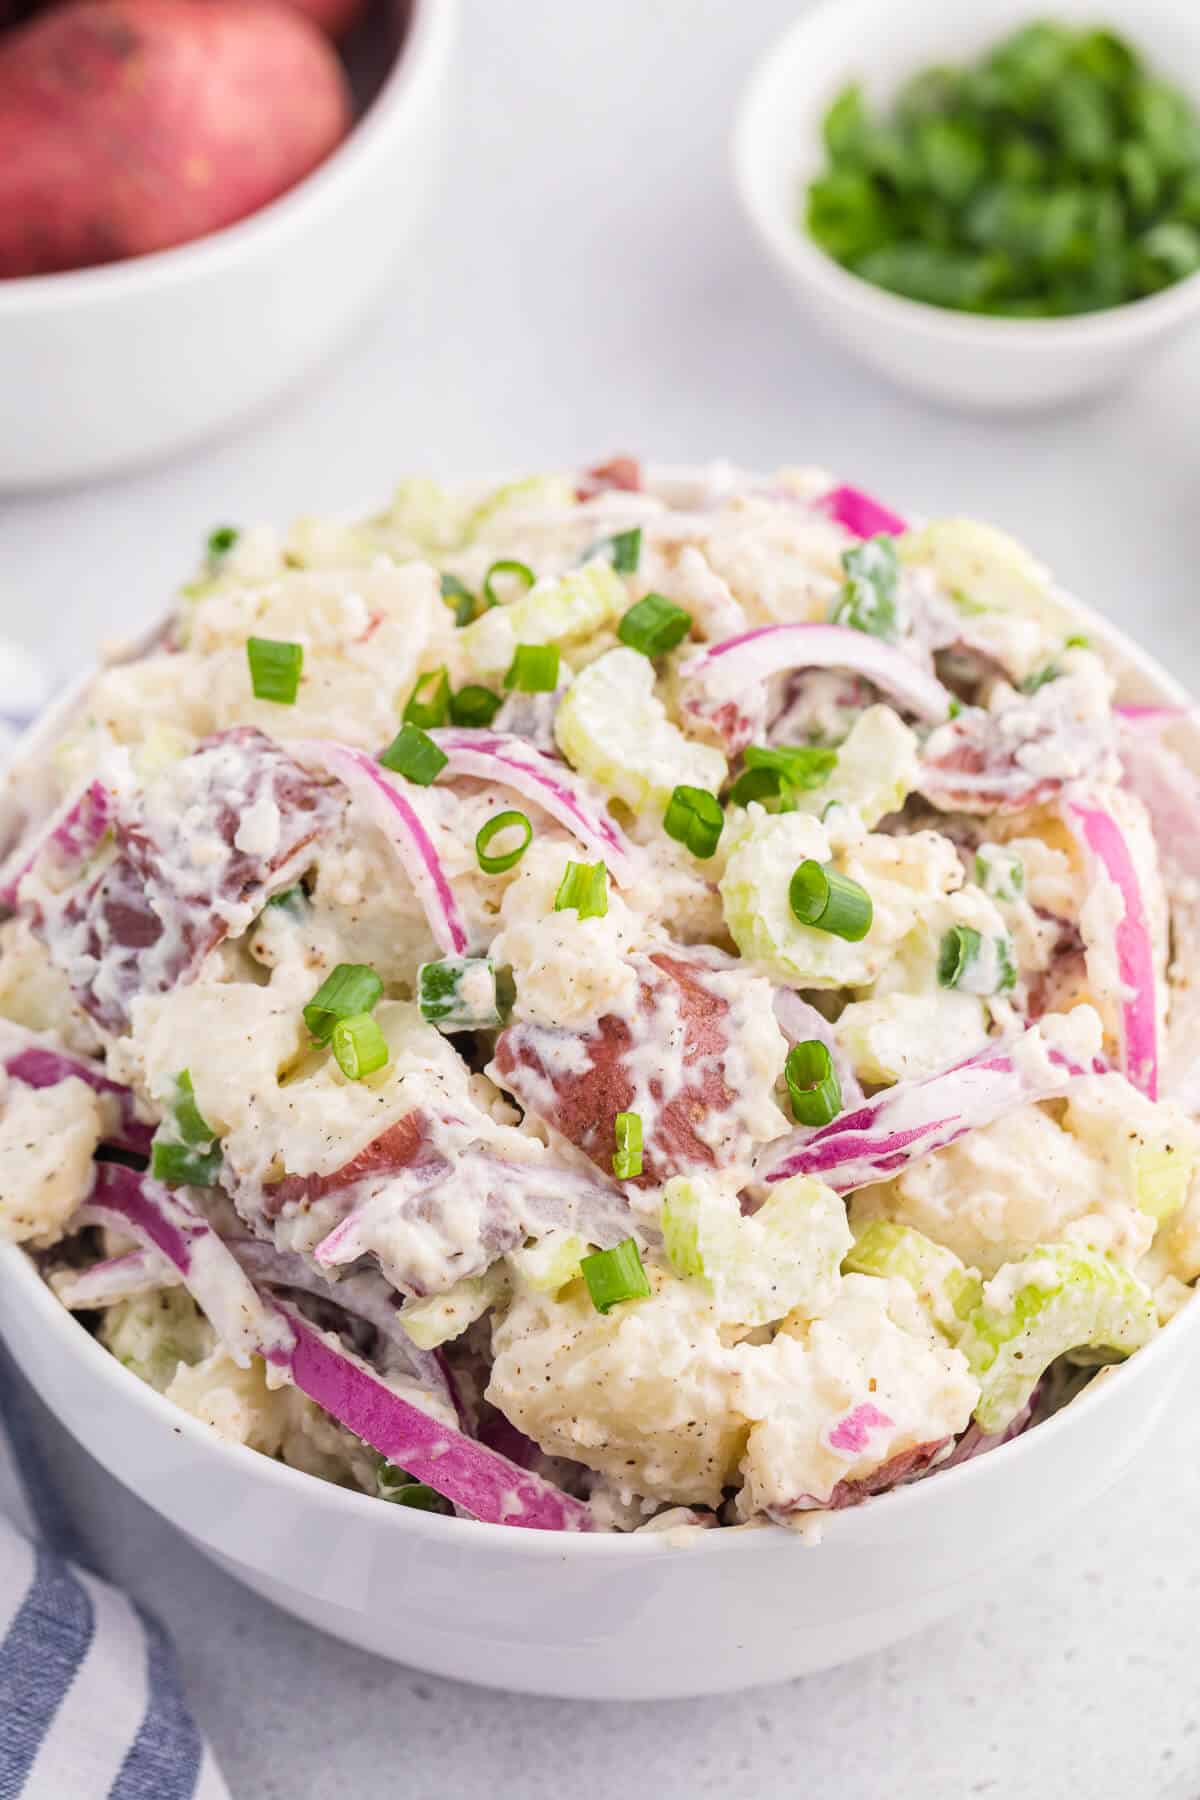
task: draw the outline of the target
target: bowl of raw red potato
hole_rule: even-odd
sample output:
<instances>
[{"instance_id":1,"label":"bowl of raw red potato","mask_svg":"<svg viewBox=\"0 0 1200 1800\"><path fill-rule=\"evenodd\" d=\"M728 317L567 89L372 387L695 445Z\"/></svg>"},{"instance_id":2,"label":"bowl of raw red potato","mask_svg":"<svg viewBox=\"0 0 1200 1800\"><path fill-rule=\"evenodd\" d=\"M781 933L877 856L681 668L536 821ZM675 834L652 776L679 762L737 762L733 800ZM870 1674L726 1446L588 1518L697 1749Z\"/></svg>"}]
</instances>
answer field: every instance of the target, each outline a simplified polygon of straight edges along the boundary
<instances>
[{"instance_id":1,"label":"bowl of raw red potato","mask_svg":"<svg viewBox=\"0 0 1200 1800\"><path fill-rule=\"evenodd\" d=\"M307 372L378 296L394 269L433 180L441 81L448 61L452 0L9 0L0 0L0 377L13 427L0 442L0 489L85 478L138 464L200 440L255 410Z\"/></svg>"}]
</instances>

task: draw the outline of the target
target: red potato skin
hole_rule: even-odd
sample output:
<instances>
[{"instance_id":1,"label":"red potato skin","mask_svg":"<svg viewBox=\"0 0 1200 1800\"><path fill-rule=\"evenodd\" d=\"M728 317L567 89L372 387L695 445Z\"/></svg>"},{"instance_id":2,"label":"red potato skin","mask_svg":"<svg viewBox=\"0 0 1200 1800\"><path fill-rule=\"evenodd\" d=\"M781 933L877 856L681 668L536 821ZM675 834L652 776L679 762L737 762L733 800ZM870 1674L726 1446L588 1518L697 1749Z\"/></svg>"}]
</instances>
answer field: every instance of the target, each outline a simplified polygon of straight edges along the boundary
<instances>
[{"instance_id":1,"label":"red potato skin","mask_svg":"<svg viewBox=\"0 0 1200 1800\"><path fill-rule=\"evenodd\" d=\"M340 39L356 24L365 10L365 0L286 0L287 4L308 18L332 39Z\"/></svg>"},{"instance_id":2,"label":"red potato skin","mask_svg":"<svg viewBox=\"0 0 1200 1800\"><path fill-rule=\"evenodd\" d=\"M70 0L0 38L0 278L43 274L116 261L189 242L249 215L308 175L343 139L352 118L343 69L322 34L296 11L270 0Z\"/></svg>"}]
</instances>

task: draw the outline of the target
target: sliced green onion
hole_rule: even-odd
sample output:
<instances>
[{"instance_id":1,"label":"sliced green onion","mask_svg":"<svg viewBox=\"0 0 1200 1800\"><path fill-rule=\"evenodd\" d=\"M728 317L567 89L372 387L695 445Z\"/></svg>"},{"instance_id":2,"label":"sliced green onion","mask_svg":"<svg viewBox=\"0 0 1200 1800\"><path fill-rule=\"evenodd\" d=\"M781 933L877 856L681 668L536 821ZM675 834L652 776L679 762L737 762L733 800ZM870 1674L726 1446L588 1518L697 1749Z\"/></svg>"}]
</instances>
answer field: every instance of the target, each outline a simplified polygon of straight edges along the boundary
<instances>
[{"instance_id":1,"label":"sliced green onion","mask_svg":"<svg viewBox=\"0 0 1200 1800\"><path fill-rule=\"evenodd\" d=\"M1021 681L1020 686L1022 692L1028 695L1036 694L1041 688L1060 677L1062 672L1057 663L1052 662L1029 674Z\"/></svg>"},{"instance_id":2,"label":"sliced green onion","mask_svg":"<svg viewBox=\"0 0 1200 1800\"><path fill-rule=\"evenodd\" d=\"M519 810L511 809L502 812L491 819L477 833L475 844L478 863L482 871L488 874L503 873L514 867L524 854L532 840L533 828L527 816ZM489 855L489 847L497 837L514 829L522 831L524 836L514 848Z\"/></svg>"},{"instance_id":3,"label":"sliced green onion","mask_svg":"<svg viewBox=\"0 0 1200 1800\"><path fill-rule=\"evenodd\" d=\"M686 638L692 628L692 615L661 595L650 593L627 610L618 624L618 636L621 642L649 657L661 655L674 648Z\"/></svg>"},{"instance_id":4,"label":"sliced green onion","mask_svg":"<svg viewBox=\"0 0 1200 1800\"><path fill-rule=\"evenodd\" d=\"M596 1252L581 1258L580 1267L592 1301L598 1312L606 1313L615 1305L634 1298L650 1298L651 1290L636 1241L631 1237L611 1249Z\"/></svg>"},{"instance_id":5,"label":"sliced green onion","mask_svg":"<svg viewBox=\"0 0 1200 1800\"><path fill-rule=\"evenodd\" d=\"M417 998L420 1011L427 1022L452 1030L489 1029L502 1023L502 1014L510 1011L513 995L510 988L506 1004L502 1008L498 975L489 959L455 957L419 965L417 977Z\"/></svg>"},{"instance_id":6,"label":"sliced green onion","mask_svg":"<svg viewBox=\"0 0 1200 1800\"><path fill-rule=\"evenodd\" d=\"M156 1136L151 1145L150 1173L153 1178L170 1187L185 1186L214 1187L217 1183L224 1155L219 1145L205 1151L189 1145L162 1139Z\"/></svg>"},{"instance_id":7,"label":"sliced green onion","mask_svg":"<svg viewBox=\"0 0 1200 1800\"><path fill-rule=\"evenodd\" d=\"M403 776L415 784L423 786L431 785L448 761L447 757L419 726L407 723L378 758L380 765Z\"/></svg>"},{"instance_id":8,"label":"sliced green onion","mask_svg":"<svg viewBox=\"0 0 1200 1800\"><path fill-rule=\"evenodd\" d=\"M997 973L996 992L1003 992L1015 987L1017 979L1017 969L1013 958L1011 940L1005 935L994 940Z\"/></svg>"},{"instance_id":9,"label":"sliced green onion","mask_svg":"<svg viewBox=\"0 0 1200 1800\"><path fill-rule=\"evenodd\" d=\"M1091 649L1091 640L1086 634L1076 633L1068 636L1064 642L1064 648L1070 649L1074 648Z\"/></svg>"},{"instance_id":10,"label":"sliced green onion","mask_svg":"<svg viewBox=\"0 0 1200 1800\"><path fill-rule=\"evenodd\" d=\"M302 916L307 907L308 897L302 885L298 883L267 899L264 911L275 908L285 912L294 917Z\"/></svg>"},{"instance_id":11,"label":"sliced green onion","mask_svg":"<svg viewBox=\"0 0 1200 1800\"><path fill-rule=\"evenodd\" d=\"M476 606L475 597L458 577L450 573L443 573L440 579L441 596L454 611L456 627L461 627L471 622L475 616Z\"/></svg>"},{"instance_id":12,"label":"sliced green onion","mask_svg":"<svg viewBox=\"0 0 1200 1800\"><path fill-rule=\"evenodd\" d=\"M834 622L892 642L900 635L897 602L900 568L894 539L889 534L880 534L843 553L842 561L847 577L832 616Z\"/></svg>"},{"instance_id":13,"label":"sliced green onion","mask_svg":"<svg viewBox=\"0 0 1200 1800\"><path fill-rule=\"evenodd\" d=\"M382 1460L377 1475L379 1497L391 1503L433 1511L449 1511L449 1503L432 1488L415 1480L407 1471Z\"/></svg>"},{"instance_id":14,"label":"sliced green onion","mask_svg":"<svg viewBox=\"0 0 1200 1800\"><path fill-rule=\"evenodd\" d=\"M944 988L958 988L969 975L981 952L982 938L979 931L969 926L957 925L950 928L943 937L940 945L937 972L938 984Z\"/></svg>"},{"instance_id":15,"label":"sliced green onion","mask_svg":"<svg viewBox=\"0 0 1200 1800\"><path fill-rule=\"evenodd\" d=\"M303 664L303 649L300 644L250 636L246 645L252 688L255 698L285 705L294 704L297 697Z\"/></svg>"},{"instance_id":16,"label":"sliced green onion","mask_svg":"<svg viewBox=\"0 0 1200 1800\"><path fill-rule=\"evenodd\" d=\"M728 795L730 803L744 808L755 802L762 804L777 800L782 803L779 810L795 810L787 786L778 770L759 768L746 770L733 782Z\"/></svg>"},{"instance_id":17,"label":"sliced green onion","mask_svg":"<svg viewBox=\"0 0 1200 1800\"><path fill-rule=\"evenodd\" d=\"M337 1022L370 1011L383 993L383 982L374 969L366 965L338 964L322 983L312 998L303 1009L304 1022L313 1038L320 1042L328 1041Z\"/></svg>"},{"instance_id":18,"label":"sliced green onion","mask_svg":"<svg viewBox=\"0 0 1200 1800\"><path fill-rule=\"evenodd\" d=\"M814 1127L829 1124L843 1109L840 1085L828 1047L818 1039L795 1043L789 1050L785 1065L785 1075L794 1116L799 1123Z\"/></svg>"},{"instance_id":19,"label":"sliced green onion","mask_svg":"<svg viewBox=\"0 0 1200 1800\"><path fill-rule=\"evenodd\" d=\"M481 685L469 684L453 695L450 702L450 716L453 723L461 727L482 728L490 724L503 703L502 698L491 690Z\"/></svg>"},{"instance_id":20,"label":"sliced green onion","mask_svg":"<svg viewBox=\"0 0 1200 1800\"><path fill-rule=\"evenodd\" d=\"M868 934L873 918L873 904L867 891L852 879L811 859L807 859L796 867L789 885L789 902L794 916L801 922L851 942L861 941Z\"/></svg>"},{"instance_id":21,"label":"sliced green onion","mask_svg":"<svg viewBox=\"0 0 1200 1800\"><path fill-rule=\"evenodd\" d=\"M586 562L601 558L607 561L616 573L627 574L636 572L640 561L642 528L636 527L597 541L589 547L581 560Z\"/></svg>"},{"instance_id":22,"label":"sliced green onion","mask_svg":"<svg viewBox=\"0 0 1200 1800\"><path fill-rule=\"evenodd\" d=\"M518 644L512 663L504 679L504 687L524 692L553 692L558 685L560 653L557 645Z\"/></svg>"},{"instance_id":23,"label":"sliced green onion","mask_svg":"<svg viewBox=\"0 0 1200 1800\"><path fill-rule=\"evenodd\" d=\"M420 676L413 688L402 714L404 722L425 729L435 728L445 724L449 711L451 695L449 676L445 665Z\"/></svg>"},{"instance_id":24,"label":"sliced green onion","mask_svg":"<svg viewBox=\"0 0 1200 1800\"><path fill-rule=\"evenodd\" d=\"M379 1025L369 1012L364 1011L338 1020L332 1028L331 1043L334 1057L343 1073L351 1080L358 1080L385 1067L389 1059L389 1051L387 1041Z\"/></svg>"},{"instance_id":25,"label":"sliced green onion","mask_svg":"<svg viewBox=\"0 0 1200 1800\"><path fill-rule=\"evenodd\" d=\"M176 1077L176 1098L174 1106L174 1116L181 1137L185 1145L209 1147L214 1143L218 1135L203 1117L196 1102L190 1072L185 1069Z\"/></svg>"},{"instance_id":26,"label":"sliced green onion","mask_svg":"<svg viewBox=\"0 0 1200 1800\"><path fill-rule=\"evenodd\" d=\"M520 583L521 591L527 591L534 586L536 578L533 571L522 562L506 559L500 559L492 563L486 573L483 584L483 594L488 606L493 608L502 604L494 586L494 579L499 576L508 577Z\"/></svg>"},{"instance_id":27,"label":"sliced green onion","mask_svg":"<svg viewBox=\"0 0 1200 1800\"><path fill-rule=\"evenodd\" d=\"M554 911L575 910L580 920L606 916L608 908L607 869L603 863L587 864L569 861L554 900Z\"/></svg>"},{"instance_id":28,"label":"sliced green onion","mask_svg":"<svg viewBox=\"0 0 1200 1800\"><path fill-rule=\"evenodd\" d=\"M621 1180L630 1180L641 1176L643 1169L643 1130L641 1118L636 1112L621 1112L616 1115L614 1129L616 1149L612 1161L614 1175Z\"/></svg>"},{"instance_id":29,"label":"sliced green onion","mask_svg":"<svg viewBox=\"0 0 1200 1800\"><path fill-rule=\"evenodd\" d=\"M777 772L790 788L810 792L826 783L838 765L838 753L836 749L812 746L791 746L767 747L751 745L745 749L743 758L746 769L761 769Z\"/></svg>"},{"instance_id":30,"label":"sliced green onion","mask_svg":"<svg viewBox=\"0 0 1200 1800\"><path fill-rule=\"evenodd\" d=\"M1025 871L1022 858L1015 852L1002 845L985 843L977 848L975 859L975 882L985 893L998 900L1016 900L1023 894L1025 886Z\"/></svg>"},{"instance_id":31,"label":"sliced green onion","mask_svg":"<svg viewBox=\"0 0 1200 1800\"><path fill-rule=\"evenodd\" d=\"M238 541L240 535L239 528L226 525L216 528L209 534L206 545L208 558L213 562L218 562L230 553Z\"/></svg>"},{"instance_id":32,"label":"sliced green onion","mask_svg":"<svg viewBox=\"0 0 1200 1800\"><path fill-rule=\"evenodd\" d=\"M671 838L684 844L698 859L707 860L715 852L723 830L724 815L718 799L708 790L682 784L675 787L664 816L664 829Z\"/></svg>"}]
</instances>

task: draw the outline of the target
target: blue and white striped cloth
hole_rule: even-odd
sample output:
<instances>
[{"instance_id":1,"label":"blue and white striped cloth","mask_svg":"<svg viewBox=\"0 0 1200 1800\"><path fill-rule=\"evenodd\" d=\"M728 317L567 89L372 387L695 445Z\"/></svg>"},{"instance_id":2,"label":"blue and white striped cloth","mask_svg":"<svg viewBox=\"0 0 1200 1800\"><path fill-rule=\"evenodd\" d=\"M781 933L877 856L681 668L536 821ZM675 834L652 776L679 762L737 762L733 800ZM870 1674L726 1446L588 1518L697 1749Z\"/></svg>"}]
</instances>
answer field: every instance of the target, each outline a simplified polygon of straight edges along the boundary
<instances>
[{"instance_id":1,"label":"blue and white striped cloth","mask_svg":"<svg viewBox=\"0 0 1200 1800\"><path fill-rule=\"evenodd\" d=\"M29 1426L29 1391L8 1353L0 1343L0 1800L230 1800L229 1791L186 1705L172 1649L161 1627L88 1567L86 1555L44 1467ZM49 691L39 667L22 649L0 639L0 767L6 760L22 728L44 703Z\"/></svg>"},{"instance_id":2,"label":"blue and white striped cloth","mask_svg":"<svg viewBox=\"0 0 1200 1800\"><path fill-rule=\"evenodd\" d=\"M94 1573L50 1481L29 1428L28 1391L6 1350L0 1345L0 1800L230 1800L229 1792L188 1709L170 1644L160 1626Z\"/></svg>"}]
</instances>

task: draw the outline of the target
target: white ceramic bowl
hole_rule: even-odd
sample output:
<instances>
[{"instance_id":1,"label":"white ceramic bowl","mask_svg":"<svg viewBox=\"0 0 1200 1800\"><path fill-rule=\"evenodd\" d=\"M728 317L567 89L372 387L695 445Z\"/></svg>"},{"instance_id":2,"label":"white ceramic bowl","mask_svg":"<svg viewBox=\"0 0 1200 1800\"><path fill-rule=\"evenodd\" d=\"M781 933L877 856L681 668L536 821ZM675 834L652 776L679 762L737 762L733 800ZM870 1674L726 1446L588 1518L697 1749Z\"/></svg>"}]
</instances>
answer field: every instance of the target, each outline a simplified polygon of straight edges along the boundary
<instances>
[{"instance_id":1,"label":"white ceramic bowl","mask_svg":"<svg viewBox=\"0 0 1200 1800\"><path fill-rule=\"evenodd\" d=\"M456 0L409 0L407 29L393 69L342 147L297 187L249 218L191 244L99 268L0 282L0 383L6 427L0 434L0 491L82 480L143 464L203 440L261 408L311 369L378 298L419 221L434 179Z\"/></svg>"},{"instance_id":2,"label":"white ceramic bowl","mask_svg":"<svg viewBox=\"0 0 1200 1800\"><path fill-rule=\"evenodd\" d=\"M572 1697L627 1699L700 1695L793 1677L884 1647L972 1601L983 1582L1062 1532L1134 1462L1153 1431L1168 1419L1200 1357L1200 1305L1195 1301L1127 1364L1099 1375L1073 1404L1034 1430L979 1459L828 1518L819 1546L778 1527L713 1531L684 1547L651 1535L568 1536L477 1524L400 1508L327 1484L220 1438L155 1393L107 1353L57 1301L21 1250L0 1245L0 1333L45 1402L96 1459L239 1579L290 1612L349 1642L432 1672L490 1686ZM1122 698L1185 705L1179 686L1107 622L1079 606L1090 639L1122 677ZM1192 717L1172 728L1174 745L1200 773L1200 725Z\"/></svg>"},{"instance_id":3,"label":"white ceramic bowl","mask_svg":"<svg viewBox=\"0 0 1200 1800\"><path fill-rule=\"evenodd\" d=\"M817 246L801 226L803 189L825 162L820 130L826 107L845 84L860 79L873 103L885 104L908 76L932 63L968 60L1019 25L1051 12L1056 20L1106 24L1127 35L1149 60L1200 98L1200 7L1168 0L1057 0L1051 9L1030 0L974 0L972 5L949 6L942 0L825 0L802 16L757 66L740 104L731 149L741 202L762 245L817 322L889 379L941 402L1000 412L1035 409L1089 397L1128 378L1161 346L1200 315L1200 274L1146 299L1080 318L1043 321L976 317L913 302L878 289L845 270Z\"/></svg>"}]
</instances>

